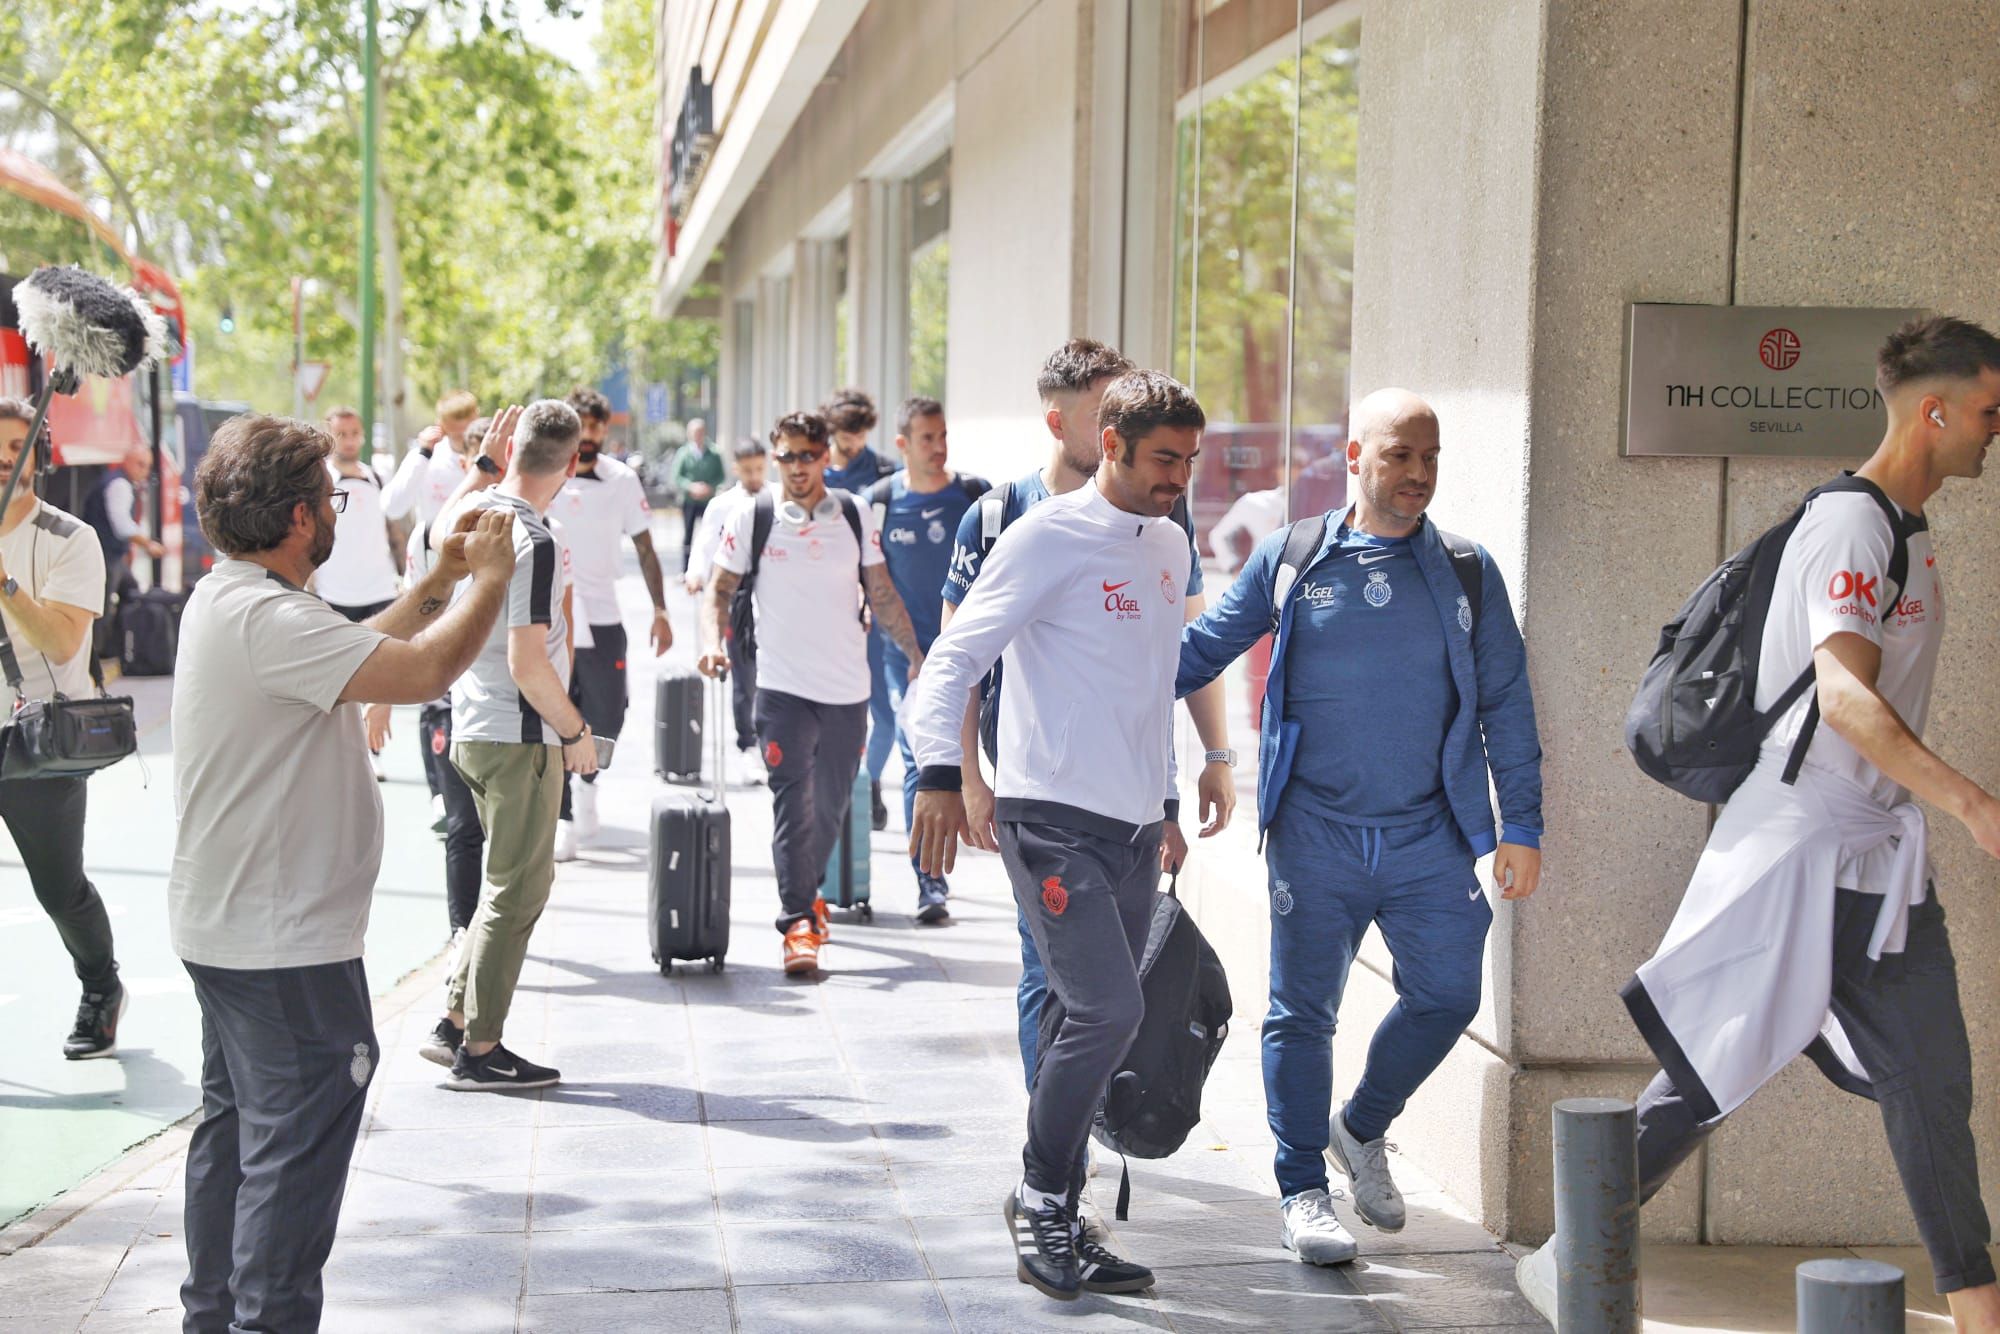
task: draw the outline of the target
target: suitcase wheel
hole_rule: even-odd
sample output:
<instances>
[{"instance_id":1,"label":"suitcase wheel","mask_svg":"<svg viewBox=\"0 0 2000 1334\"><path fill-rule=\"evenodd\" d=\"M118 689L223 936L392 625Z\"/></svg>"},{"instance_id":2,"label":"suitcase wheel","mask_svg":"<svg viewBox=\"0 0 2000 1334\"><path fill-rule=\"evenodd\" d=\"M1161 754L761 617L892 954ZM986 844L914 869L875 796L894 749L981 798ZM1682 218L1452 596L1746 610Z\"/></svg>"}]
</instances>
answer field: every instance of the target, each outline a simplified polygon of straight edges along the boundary
<instances>
[{"instance_id":1,"label":"suitcase wheel","mask_svg":"<svg viewBox=\"0 0 2000 1334\"><path fill-rule=\"evenodd\" d=\"M673 976L673 965L671 961L661 961L659 965L660 976L669 978Z\"/></svg>"},{"instance_id":2,"label":"suitcase wheel","mask_svg":"<svg viewBox=\"0 0 2000 1334\"><path fill-rule=\"evenodd\" d=\"M872 902L864 902L857 906L857 913L862 920L868 922L872 922L874 916L872 906Z\"/></svg>"},{"instance_id":3,"label":"suitcase wheel","mask_svg":"<svg viewBox=\"0 0 2000 1334\"><path fill-rule=\"evenodd\" d=\"M712 956L708 961L708 968L711 973L721 973L724 969L724 958L721 956Z\"/></svg>"}]
</instances>

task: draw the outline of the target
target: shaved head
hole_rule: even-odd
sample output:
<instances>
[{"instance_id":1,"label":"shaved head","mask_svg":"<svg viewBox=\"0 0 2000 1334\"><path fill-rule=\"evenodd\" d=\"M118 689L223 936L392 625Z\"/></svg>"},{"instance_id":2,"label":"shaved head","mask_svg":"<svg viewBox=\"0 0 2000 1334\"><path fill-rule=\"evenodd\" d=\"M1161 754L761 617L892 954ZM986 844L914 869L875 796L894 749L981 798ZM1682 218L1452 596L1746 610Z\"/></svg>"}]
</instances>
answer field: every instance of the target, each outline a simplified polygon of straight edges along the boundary
<instances>
[{"instance_id":1,"label":"shaved head","mask_svg":"<svg viewBox=\"0 0 2000 1334\"><path fill-rule=\"evenodd\" d=\"M1440 443L1440 425L1433 409L1419 396L1399 388L1383 388L1368 395L1351 409L1347 462L1355 481L1354 526L1379 536L1398 537L1414 532L1435 491Z\"/></svg>"},{"instance_id":2,"label":"shaved head","mask_svg":"<svg viewBox=\"0 0 2000 1334\"><path fill-rule=\"evenodd\" d=\"M1435 412L1425 400L1410 391L1393 387L1376 390L1365 397L1350 411L1350 438L1366 446L1383 443L1387 438L1409 438L1412 432L1423 432L1432 440L1437 439L1439 427Z\"/></svg>"}]
</instances>

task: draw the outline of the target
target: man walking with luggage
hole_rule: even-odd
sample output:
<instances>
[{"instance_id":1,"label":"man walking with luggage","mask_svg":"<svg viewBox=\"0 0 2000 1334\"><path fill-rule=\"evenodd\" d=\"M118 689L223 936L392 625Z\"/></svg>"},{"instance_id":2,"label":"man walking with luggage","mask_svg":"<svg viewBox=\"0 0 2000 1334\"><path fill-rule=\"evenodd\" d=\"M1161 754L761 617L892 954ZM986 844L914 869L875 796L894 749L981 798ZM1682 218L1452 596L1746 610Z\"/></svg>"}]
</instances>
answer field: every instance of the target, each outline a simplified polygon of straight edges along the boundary
<instances>
[{"instance_id":1,"label":"man walking with luggage","mask_svg":"<svg viewBox=\"0 0 2000 1334\"><path fill-rule=\"evenodd\" d=\"M99 543L89 526L37 498L34 450L27 440L34 414L29 402L0 396L0 489L18 469L23 473L0 524L0 625L9 644L9 677L18 674L22 698L48 701L58 692L78 699L92 694L90 640L104 590L105 568ZM34 894L55 927L84 991L74 1025L62 1048L67 1060L95 1059L113 1055L128 994L119 981L109 916L83 865L88 777L0 779L0 818L12 838Z\"/></svg>"},{"instance_id":2,"label":"man walking with luggage","mask_svg":"<svg viewBox=\"0 0 2000 1334\"><path fill-rule=\"evenodd\" d=\"M904 715L919 773L911 847L923 873L948 872L968 827L958 789L964 764L964 700L1004 650L1009 684L1001 702L995 814L1001 857L1065 1018L1054 1043L1042 1054L1031 1088L1023 1183L1005 1202L1020 1280L1061 1301L1085 1291L1130 1292L1152 1285L1151 1271L1110 1254L1082 1226L1079 1207L1090 1121L1143 1016L1139 974L1163 860L1176 869L1187 850L1178 829L1171 733L1172 692L1190 555L1185 533L1168 515L1186 491L1206 418L1191 393L1163 373L1134 371L1111 382L1100 407L1102 461L1092 484L1046 501L1002 535L911 692Z\"/></svg>"},{"instance_id":3,"label":"man walking with luggage","mask_svg":"<svg viewBox=\"0 0 2000 1334\"><path fill-rule=\"evenodd\" d=\"M564 608L566 589L564 552L549 527L547 513L576 465L580 425L576 412L560 400L544 399L497 417L461 490L469 498L449 504L432 533L449 526L461 508L510 514L516 559L504 610L469 669L453 686L452 762L472 792L487 839L486 890L471 921L447 995L447 1011L420 1049L426 1058L451 1067L447 1087L469 1092L541 1087L558 1082L559 1071L528 1061L501 1044L504 1027L532 933L554 880L554 843L564 772L595 773L595 743L588 724L569 696L570 653Z\"/></svg>"},{"instance_id":4,"label":"man walking with luggage","mask_svg":"<svg viewBox=\"0 0 2000 1334\"><path fill-rule=\"evenodd\" d=\"M1949 934L1927 854L1927 818L1912 796L1958 819L1986 853L2000 858L2000 800L1939 758L1922 740L1945 624L1941 576L1923 508L1949 478L1980 478L2000 426L2000 338L1964 320L1933 316L1901 327L1878 350L1876 380L1889 417L1882 443L1851 477L1814 493L1785 543L1771 588L1756 672L1755 708L1778 713L1749 772L1724 805L1663 944L1624 989L1628 1010L1662 1066L1637 1102L1640 1199L1652 1197L1722 1120L1803 1050L1842 1088L1874 1098L1939 1290L1961 1331L2000 1331L2000 1303L1970 1121L1973 1071ZM1552 1273L1554 1255L1543 1251L1522 1264L1523 1289L1536 1298L1535 1281Z\"/></svg>"},{"instance_id":5,"label":"man walking with luggage","mask_svg":"<svg viewBox=\"0 0 2000 1334\"><path fill-rule=\"evenodd\" d=\"M827 907L818 894L822 873L848 810L865 738L869 689L866 642L858 613L864 596L876 623L903 652L914 675L923 659L908 615L887 572L872 513L847 492L830 492L824 482L830 432L824 417L795 411L781 418L770 435L782 484L737 511L716 555L705 606L702 674L717 678L730 670L725 638L731 629L731 603L744 582L751 585L758 684L754 711L775 808L772 850L780 897L785 972L799 975L815 971L826 936Z\"/></svg>"},{"instance_id":6,"label":"man walking with luggage","mask_svg":"<svg viewBox=\"0 0 2000 1334\"><path fill-rule=\"evenodd\" d=\"M1490 908L1474 871L1475 858L1494 852L1494 880L1504 898L1525 899L1535 891L1540 872L1540 754L1523 644L1500 573L1482 549L1441 532L1424 515L1435 491L1441 446L1437 416L1418 396L1385 388L1354 406L1347 455L1356 498L1351 508L1278 530L1262 541L1218 605L1187 628L1176 690L1202 687L1276 627L1260 748L1259 820L1268 840L1271 998L1263 1033L1265 1095L1276 1151L1284 1243L1310 1264L1350 1262L1357 1246L1331 1210L1325 1157L1329 1151L1350 1181L1356 1212L1373 1227L1391 1233L1405 1226L1405 1206L1387 1167L1386 1131L1477 1013ZM1378 1029L1352 1097L1333 1115L1331 1040L1349 969L1368 926L1378 926L1393 958L1398 1001ZM1488 780L1500 798L1501 830L1496 837Z\"/></svg>"},{"instance_id":7,"label":"man walking with luggage","mask_svg":"<svg viewBox=\"0 0 2000 1334\"><path fill-rule=\"evenodd\" d=\"M738 506L750 504L767 485L768 455L763 442L746 438L733 451L737 484L721 493L705 515L692 561L684 576L684 585L689 595L699 595L707 583L723 531L728 530ZM736 747L739 752L753 752L756 747L754 704L756 675L754 659L746 653L733 632L727 638L729 673Z\"/></svg>"},{"instance_id":8,"label":"man walking with luggage","mask_svg":"<svg viewBox=\"0 0 2000 1334\"><path fill-rule=\"evenodd\" d=\"M627 678L627 638L616 592L622 540L630 538L653 608L648 637L656 658L672 646L673 635L667 612L662 571L651 534L651 515L638 474L625 464L600 453L612 414L609 400L593 387L577 386L567 399L581 421L577 466L549 512L560 521L571 560L575 613L589 628L590 644L577 644L570 695L597 736L621 737L629 696ZM569 860L577 842L595 837L599 827L594 773L573 785L566 774L557 842L557 860Z\"/></svg>"},{"instance_id":9,"label":"man walking with luggage","mask_svg":"<svg viewBox=\"0 0 2000 1334\"><path fill-rule=\"evenodd\" d=\"M905 461L905 470L876 482L866 493L881 532L885 565L911 618L919 646L927 652L940 630L938 590L950 568L951 539L965 513L990 487L984 480L947 469L948 445L943 407L933 398L908 399L898 411L897 447ZM917 770L906 737L895 721L909 682L909 660L893 645L888 646L883 656L884 709L877 711L871 695L872 727L868 755L872 783L878 788L883 764L877 759L876 738L886 719L904 758L903 812L906 829L911 820ZM932 926L948 919L948 882L918 870L918 922Z\"/></svg>"},{"instance_id":10,"label":"man walking with luggage","mask_svg":"<svg viewBox=\"0 0 2000 1334\"><path fill-rule=\"evenodd\" d=\"M369 624L351 623L302 588L333 549L336 521L325 431L307 423L247 414L219 429L194 479L201 528L224 558L195 588L183 620L173 702L175 778L179 823L167 904L173 946L191 977L202 1017L202 1117L188 1148L185 1227L190 1272L181 1292L187 1330L312 1330L320 1323L322 1269L333 1242L349 1165L379 1051L361 955L383 844L383 808L364 751L356 702L418 703L441 692L470 662L501 609L513 560L508 517L491 513L446 541L439 568ZM467 593L451 604L452 584L469 575Z\"/></svg>"}]
</instances>

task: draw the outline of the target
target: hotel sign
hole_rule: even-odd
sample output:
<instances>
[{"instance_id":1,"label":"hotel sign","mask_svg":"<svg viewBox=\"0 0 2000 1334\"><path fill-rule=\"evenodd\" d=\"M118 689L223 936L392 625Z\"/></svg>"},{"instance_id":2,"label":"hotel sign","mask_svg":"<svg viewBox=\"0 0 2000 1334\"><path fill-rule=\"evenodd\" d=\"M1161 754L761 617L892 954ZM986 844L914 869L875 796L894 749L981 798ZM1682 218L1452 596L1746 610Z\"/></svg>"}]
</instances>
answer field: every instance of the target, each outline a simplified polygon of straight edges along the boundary
<instances>
[{"instance_id":1,"label":"hotel sign","mask_svg":"<svg viewBox=\"0 0 2000 1334\"><path fill-rule=\"evenodd\" d=\"M1865 458L1882 439L1886 418L1874 381L1874 354L1886 336L1904 322L1928 312L1912 309L1707 306L1637 303L1628 306L1627 352L1622 453L1627 456L1769 456L1835 458Z\"/></svg>"}]
</instances>

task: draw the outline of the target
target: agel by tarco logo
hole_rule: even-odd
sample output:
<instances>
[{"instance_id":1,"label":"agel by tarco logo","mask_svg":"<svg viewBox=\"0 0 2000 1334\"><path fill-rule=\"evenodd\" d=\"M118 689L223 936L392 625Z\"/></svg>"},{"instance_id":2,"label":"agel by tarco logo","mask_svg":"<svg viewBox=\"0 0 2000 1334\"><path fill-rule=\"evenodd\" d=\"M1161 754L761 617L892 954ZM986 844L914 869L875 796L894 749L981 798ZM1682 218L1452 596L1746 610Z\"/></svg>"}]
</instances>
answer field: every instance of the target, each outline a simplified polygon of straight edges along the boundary
<instances>
[{"instance_id":1,"label":"agel by tarco logo","mask_svg":"<svg viewBox=\"0 0 2000 1334\"><path fill-rule=\"evenodd\" d=\"M1140 619L1141 611L1138 600L1124 592L1133 581L1128 579L1117 583L1108 580L1100 581L1105 596L1104 609L1117 620Z\"/></svg>"}]
</instances>

